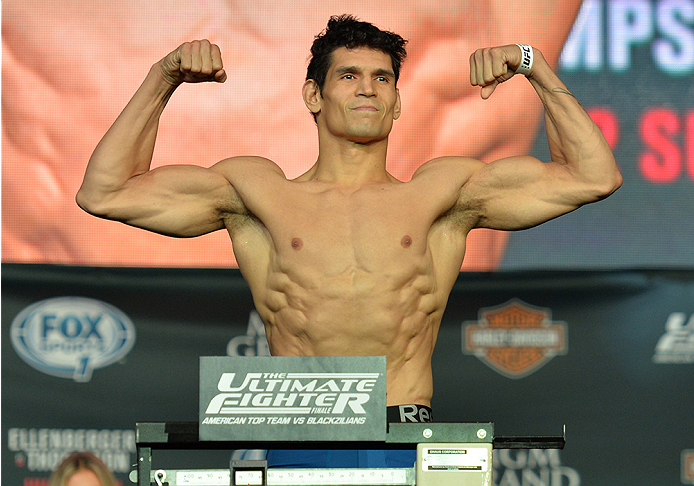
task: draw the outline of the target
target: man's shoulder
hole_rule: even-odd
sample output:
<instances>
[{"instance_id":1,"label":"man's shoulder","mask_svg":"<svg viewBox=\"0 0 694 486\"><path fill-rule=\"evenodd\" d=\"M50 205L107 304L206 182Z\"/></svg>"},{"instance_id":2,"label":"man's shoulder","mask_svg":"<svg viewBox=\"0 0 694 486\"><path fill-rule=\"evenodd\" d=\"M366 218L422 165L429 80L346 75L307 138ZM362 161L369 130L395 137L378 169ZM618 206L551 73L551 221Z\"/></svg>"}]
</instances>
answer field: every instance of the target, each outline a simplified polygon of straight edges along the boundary
<instances>
[{"instance_id":1,"label":"man's shoulder","mask_svg":"<svg viewBox=\"0 0 694 486\"><path fill-rule=\"evenodd\" d=\"M486 164L476 159L468 157L448 156L433 159L421 165L415 172L411 181L420 180L445 180L457 184L463 184L478 170Z\"/></svg>"},{"instance_id":2,"label":"man's shoulder","mask_svg":"<svg viewBox=\"0 0 694 486\"><path fill-rule=\"evenodd\" d=\"M469 229L471 223L460 224L462 214L471 208L464 196L467 185L474 175L487 164L473 158L452 156L432 159L419 167L408 184L416 193L422 195L426 194L426 201L433 205L438 221L454 221L449 218L441 218L442 216L456 213L456 227L463 227ZM465 216L466 222L469 216Z\"/></svg>"},{"instance_id":3,"label":"man's shoulder","mask_svg":"<svg viewBox=\"0 0 694 486\"><path fill-rule=\"evenodd\" d=\"M286 181L286 176L282 170L276 163L269 159L258 156L234 156L222 160L214 165L211 169L216 171L232 181L240 177L252 177L260 175L264 176L271 175L275 175Z\"/></svg>"},{"instance_id":4,"label":"man's shoulder","mask_svg":"<svg viewBox=\"0 0 694 486\"><path fill-rule=\"evenodd\" d=\"M250 212L256 215L264 214L270 201L276 200L281 187L285 184L287 180L284 173L278 165L266 158L254 156L237 156L222 160L211 167L210 170L218 174L226 180L231 193L226 196L226 201L230 208L229 212L233 214L246 215Z\"/></svg>"}]
</instances>

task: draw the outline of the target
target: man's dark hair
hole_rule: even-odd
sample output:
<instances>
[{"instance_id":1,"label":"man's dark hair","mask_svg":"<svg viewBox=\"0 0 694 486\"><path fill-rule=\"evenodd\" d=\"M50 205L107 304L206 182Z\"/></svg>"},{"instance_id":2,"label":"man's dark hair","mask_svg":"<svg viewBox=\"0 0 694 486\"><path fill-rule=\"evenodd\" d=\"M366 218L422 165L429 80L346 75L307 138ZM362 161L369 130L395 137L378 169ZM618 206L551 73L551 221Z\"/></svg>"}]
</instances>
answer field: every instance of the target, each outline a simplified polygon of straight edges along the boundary
<instances>
[{"instance_id":1,"label":"man's dark hair","mask_svg":"<svg viewBox=\"0 0 694 486\"><path fill-rule=\"evenodd\" d=\"M313 79L321 92L324 87L327 75L332 59L332 52L341 47L352 49L364 47L379 50L387 54L391 57L396 84L399 77L400 67L406 56L405 46L407 41L397 34L382 30L370 23L361 21L350 15L332 16L325 30L315 37L311 50L311 58L308 66L306 80Z\"/></svg>"}]
</instances>

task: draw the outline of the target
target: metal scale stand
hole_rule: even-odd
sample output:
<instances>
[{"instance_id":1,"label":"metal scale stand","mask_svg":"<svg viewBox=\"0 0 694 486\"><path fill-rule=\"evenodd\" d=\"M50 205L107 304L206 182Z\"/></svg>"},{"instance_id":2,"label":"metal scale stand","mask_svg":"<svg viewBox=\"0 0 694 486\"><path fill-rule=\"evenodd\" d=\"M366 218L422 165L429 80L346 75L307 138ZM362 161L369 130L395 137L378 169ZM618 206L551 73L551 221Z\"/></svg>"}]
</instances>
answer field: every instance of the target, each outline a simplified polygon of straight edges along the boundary
<instances>
[{"instance_id":1,"label":"metal scale stand","mask_svg":"<svg viewBox=\"0 0 694 486\"><path fill-rule=\"evenodd\" d=\"M148 422L136 424L137 469L130 479L139 486L331 486L369 485L416 486L492 486L492 449L563 449L566 435L559 436L513 437L493 437L493 423L390 423L385 442L330 442L254 443L230 441L198 441L198 422ZM417 448L417 464L412 468L386 469L268 469L266 461L232 460L228 469L203 470L182 469L172 470L154 469L153 464L154 450L200 450L209 449L228 450L252 448L371 449L403 448L403 444Z\"/></svg>"},{"instance_id":2,"label":"metal scale stand","mask_svg":"<svg viewBox=\"0 0 694 486\"><path fill-rule=\"evenodd\" d=\"M493 423L386 423L386 375L385 357L276 357L270 358L200 357L200 420L196 422L145 422L136 424L137 466L130 479L139 486L351 486L357 485L389 486L492 486L492 449L562 449L565 444L565 434L559 437L495 437ZM231 460L227 469L156 469L153 464L154 450L322 449L390 449L416 449L417 462L411 468L351 469L322 469L268 468L266 461ZM262 418L242 427L220 428L209 424L209 416L216 420L269 413L277 417L300 413L308 419L278 428ZM322 428L309 424L314 411L332 416L348 411L359 415L364 424L357 429L330 425Z\"/></svg>"}]
</instances>

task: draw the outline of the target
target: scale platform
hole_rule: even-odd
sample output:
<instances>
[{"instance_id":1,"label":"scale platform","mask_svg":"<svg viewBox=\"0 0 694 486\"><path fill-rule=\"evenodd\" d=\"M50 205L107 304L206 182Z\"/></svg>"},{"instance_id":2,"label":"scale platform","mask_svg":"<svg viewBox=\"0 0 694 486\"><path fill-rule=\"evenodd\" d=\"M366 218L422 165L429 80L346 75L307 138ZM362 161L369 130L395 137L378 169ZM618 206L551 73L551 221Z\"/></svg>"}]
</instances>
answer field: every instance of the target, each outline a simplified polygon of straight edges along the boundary
<instances>
[{"instance_id":1,"label":"scale platform","mask_svg":"<svg viewBox=\"0 0 694 486\"><path fill-rule=\"evenodd\" d=\"M390 423L385 441L338 442L330 441L254 442L230 440L220 441L199 441L198 422L146 422L136 424L137 466L130 479L139 486L353 486L357 485L390 486L491 486L492 449L563 449L565 445L565 429L560 436L495 437L493 423ZM157 450L227 450L257 448L294 449L381 449L410 447L418 450L417 463L410 468L354 469L301 469L267 468L265 461L231 461L229 469L158 469L153 467L153 453Z\"/></svg>"}]
</instances>

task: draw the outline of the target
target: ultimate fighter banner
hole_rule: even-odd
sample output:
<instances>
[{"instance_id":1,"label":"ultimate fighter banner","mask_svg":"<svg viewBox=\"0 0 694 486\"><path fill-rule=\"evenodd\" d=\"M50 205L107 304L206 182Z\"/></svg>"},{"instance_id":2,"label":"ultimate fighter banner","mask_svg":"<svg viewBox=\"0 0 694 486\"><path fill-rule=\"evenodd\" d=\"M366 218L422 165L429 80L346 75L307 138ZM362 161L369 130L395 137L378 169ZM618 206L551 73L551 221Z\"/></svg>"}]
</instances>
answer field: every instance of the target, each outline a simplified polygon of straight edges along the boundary
<instances>
[{"instance_id":1,"label":"ultimate fighter banner","mask_svg":"<svg viewBox=\"0 0 694 486\"><path fill-rule=\"evenodd\" d=\"M434 380L433 419L442 422L492 422L498 436L559 435L566 424L565 450L494 450L494 485L499 486L589 486L694 484L694 280L694 271L619 271L611 272L461 273L451 295L433 358ZM135 458L135 422L194 421L199 417L199 357L269 357L263 325L253 307L251 295L238 270L104 268L5 264L2 268L2 469L3 485L43 486L50 472L70 450L90 450L98 454L126 486ZM157 468L226 469L230 458L259 458L264 454L249 444L249 450L171 452L153 456ZM270 386L269 382L251 384L251 379L220 374L213 388L231 392L240 388Z\"/></svg>"}]
</instances>

